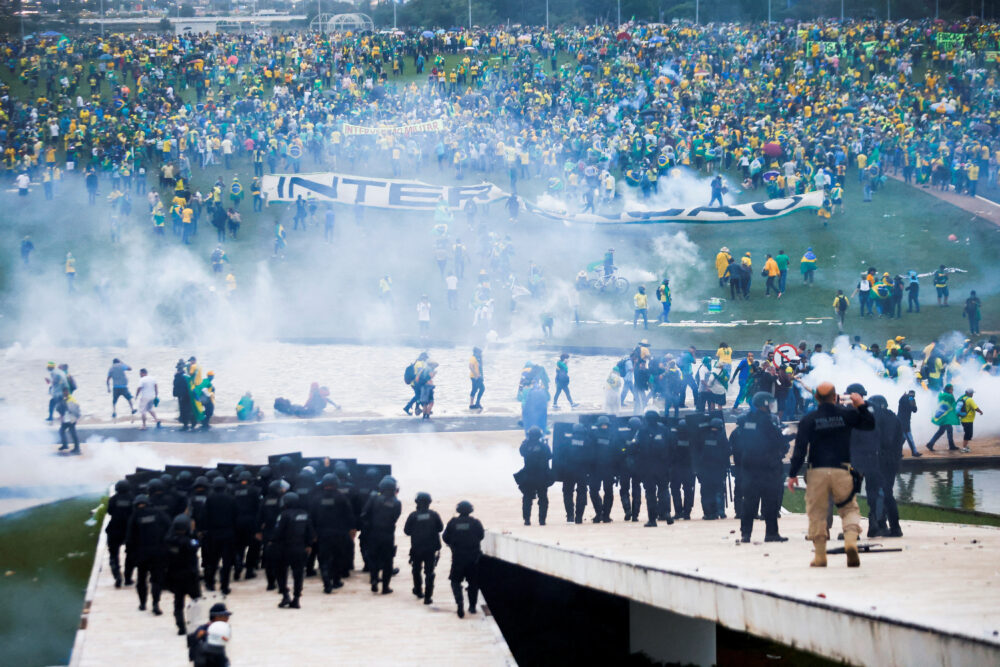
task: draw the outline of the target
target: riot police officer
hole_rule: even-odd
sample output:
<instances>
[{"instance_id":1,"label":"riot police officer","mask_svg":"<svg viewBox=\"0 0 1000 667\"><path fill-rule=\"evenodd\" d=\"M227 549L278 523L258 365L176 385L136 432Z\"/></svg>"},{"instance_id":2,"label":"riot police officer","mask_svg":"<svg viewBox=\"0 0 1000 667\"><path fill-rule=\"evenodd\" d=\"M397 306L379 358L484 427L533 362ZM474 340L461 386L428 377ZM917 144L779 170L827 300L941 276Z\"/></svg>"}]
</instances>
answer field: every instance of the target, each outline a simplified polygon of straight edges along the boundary
<instances>
[{"instance_id":1,"label":"riot police officer","mask_svg":"<svg viewBox=\"0 0 1000 667\"><path fill-rule=\"evenodd\" d=\"M133 511L130 517L126 532L126 542L128 554L133 558L137 569L136 588L140 603L139 611L145 610L148 595L147 578L151 587L153 605L152 610L155 615L162 615L159 605L161 592L164 562L164 539L171 524L170 519L162 512L152 507L149 496L145 494L140 494L133 500Z\"/></svg>"},{"instance_id":2,"label":"riot police officer","mask_svg":"<svg viewBox=\"0 0 1000 667\"><path fill-rule=\"evenodd\" d=\"M642 427L642 420L638 417L630 417L628 424L628 437L619 439L619 453L617 457L617 467L619 476L620 498L624 512L626 521L638 522L641 509L641 478L638 463L638 456L637 445L639 432Z\"/></svg>"},{"instance_id":3,"label":"riot police officer","mask_svg":"<svg viewBox=\"0 0 1000 667\"><path fill-rule=\"evenodd\" d=\"M378 585L381 580L381 593L384 595L392 593L390 583L393 572L393 560L396 550L394 542L396 523L401 513L401 504L396 497L397 489L396 479L387 474L379 483L377 494L370 497L362 513L362 521L365 531L370 534L368 546L371 588L372 592L378 592Z\"/></svg>"},{"instance_id":4,"label":"riot police officer","mask_svg":"<svg viewBox=\"0 0 1000 667\"><path fill-rule=\"evenodd\" d=\"M613 506L614 496L614 475L616 467L617 444L617 433L611 429L610 418L602 415L597 419L596 428L592 436L592 462L588 476L588 484L591 502L595 510L594 523L611 522L610 513ZM603 486L603 498L601 493Z\"/></svg>"},{"instance_id":5,"label":"riot police officer","mask_svg":"<svg viewBox=\"0 0 1000 667\"><path fill-rule=\"evenodd\" d=\"M522 469L514 476L522 495L522 513L525 526L530 524L533 500L538 497L538 515L539 525L545 525L548 507L548 488L552 483L552 475L549 463L552 455L548 444L542 436L542 430L537 426L532 426L528 431L527 436L520 446L519 452L524 462Z\"/></svg>"},{"instance_id":6,"label":"riot police officer","mask_svg":"<svg viewBox=\"0 0 1000 667\"><path fill-rule=\"evenodd\" d=\"M850 434L850 453L851 465L863 476L866 498L868 505L868 526L867 537L872 538L881 536L880 526L885 522L885 510L884 489L879 458L881 435L879 431L879 422L876 418L876 428L872 430L853 429ZM862 398L868 396L865 387L859 383L851 383L846 390L848 394L858 393Z\"/></svg>"},{"instance_id":7,"label":"riot police officer","mask_svg":"<svg viewBox=\"0 0 1000 667\"><path fill-rule=\"evenodd\" d=\"M591 447L589 435L585 426L578 423L573 425L569 446L565 450L565 462L562 473L563 477L562 490L567 522L581 523L586 506L587 500L586 469ZM573 499L574 489L576 496L575 509Z\"/></svg>"},{"instance_id":8,"label":"riot police officer","mask_svg":"<svg viewBox=\"0 0 1000 667\"><path fill-rule=\"evenodd\" d=\"M730 459L730 453L723 420L719 418L713 418L701 425L699 437L700 450L698 476L701 486L701 499L704 519L726 519L725 508L725 481Z\"/></svg>"},{"instance_id":9,"label":"riot police officer","mask_svg":"<svg viewBox=\"0 0 1000 667\"><path fill-rule=\"evenodd\" d=\"M281 500L284 493L282 480L276 479L269 483L266 497L261 502L255 524L257 528L257 539L262 543L262 555L263 565L267 581L267 591L273 591L277 586L277 578L279 573L280 555L275 539L275 526L279 515L282 510Z\"/></svg>"},{"instance_id":10,"label":"riot police officer","mask_svg":"<svg viewBox=\"0 0 1000 667\"><path fill-rule=\"evenodd\" d=\"M166 566L164 579L165 587L174 593L173 612L179 635L185 635L184 602L186 597L196 600L201 596L197 558L198 542L191 534L191 518L186 514L179 514L173 520L172 529L165 538Z\"/></svg>"},{"instance_id":11,"label":"riot police officer","mask_svg":"<svg viewBox=\"0 0 1000 667\"><path fill-rule=\"evenodd\" d=\"M685 419L681 419L677 422L676 431L676 441L672 443L670 455L670 494L672 498L674 511L674 519L690 520L690 515L693 508L694 496L694 483L695 479L692 456L692 439L697 435L697 430Z\"/></svg>"},{"instance_id":12,"label":"riot police officer","mask_svg":"<svg viewBox=\"0 0 1000 667\"><path fill-rule=\"evenodd\" d=\"M666 519L668 524L674 523L669 513L669 497L667 487L669 476L669 450L657 412L651 410L645 413L645 421L638 433L636 447L637 461L642 477L642 484L645 494L648 520L645 527L656 527L661 505L667 504Z\"/></svg>"},{"instance_id":13,"label":"riot police officer","mask_svg":"<svg viewBox=\"0 0 1000 667\"><path fill-rule=\"evenodd\" d=\"M238 582L245 567L247 580L255 578L256 559L253 558L254 552L251 547L255 540L255 524L261 498L260 490L253 483L253 474L245 470L238 475L237 484L232 494L236 505L235 538L235 570L234 579Z\"/></svg>"},{"instance_id":14,"label":"riot police officer","mask_svg":"<svg viewBox=\"0 0 1000 667\"><path fill-rule=\"evenodd\" d=\"M449 577L457 606L457 616L464 618L464 610L462 588L463 580L467 582L469 609L469 613L475 613L478 599L478 565L481 554L481 542L484 537L484 528L477 518L472 517L473 505L467 501L461 501L455 509L459 516L451 518L443 532L443 540L452 550L452 562Z\"/></svg>"},{"instance_id":15,"label":"riot police officer","mask_svg":"<svg viewBox=\"0 0 1000 667\"><path fill-rule=\"evenodd\" d=\"M105 530L109 555L109 563L115 582L115 588L121 588L123 581L119 560L121 548L125 541L127 529L132 510L133 501L130 483L125 480L120 480L115 485L115 493L108 501L107 512L109 519ZM132 585L132 572L131 562L126 557L124 585Z\"/></svg>"},{"instance_id":16,"label":"riot police officer","mask_svg":"<svg viewBox=\"0 0 1000 667\"><path fill-rule=\"evenodd\" d=\"M738 419L738 428L742 429L741 443L742 447L741 475L744 479L744 501L741 518L741 542L749 543L757 507L760 503L766 527L765 542L783 542L788 540L778 534L778 517L781 505L782 487L777 483L782 473L782 461L788 448L786 439L781 433L771 411L772 396L765 392L757 392L752 399L753 410Z\"/></svg>"},{"instance_id":17,"label":"riot police officer","mask_svg":"<svg viewBox=\"0 0 1000 667\"><path fill-rule=\"evenodd\" d=\"M899 469L904 441L903 428L899 418L889 409L887 400L883 396L875 395L868 399L876 422L876 429L879 435L879 453L878 458L882 488L882 500L884 504L884 511L882 522L878 527L880 537L902 537L898 508L894 494L894 488Z\"/></svg>"},{"instance_id":18,"label":"riot police officer","mask_svg":"<svg viewBox=\"0 0 1000 667\"><path fill-rule=\"evenodd\" d=\"M349 533L354 525L353 509L346 497L339 492L339 482L337 476L328 472L322 478L318 497L314 498L311 514L316 532L319 570L322 578L324 593L328 594L343 585L341 579L344 554L348 547Z\"/></svg>"},{"instance_id":19,"label":"riot police officer","mask_svg":"<svg viewBox=\"0 0 1000 667\"><path fill-rule=\"evenodd\" d=\"M276 520L274 531L275 542L279 552L280 561L277 580L282 599L279 603L279 608L300 608L300 599L302 591L305 566L308 554L316 540L316 534L307 510L301 506L301 501L296 493L288 492L282 499L283 508ZM293 598L289 599L288 578L290 568L293 580Z\"/></svg>"},{"instance_id":20,"label":"riot police officer","mask_svg":"<svg viewBox=\"0 0 1000 667\"><path fill-rule=\"evenodd\" d=\"M228 493L226 479L217 476L212 482L212 492L206 500L204 513L205 517L204 533L206 542L204 549L205 565L205 585L207 590L214 591L216 572L219 572L220 590L225 596L230 593L229 582L235 558L235 536L237 516L237 507L235 499ZM219 566L221 560L221 572Z\"/></svg>"},{"instance_id":21,"label":"riot police officer","mask_svg":"<svg viewBox=\"0 0 1000 667\"><path fill-rule=\"evenodd\" d=\"M412 592L418 598L422 598L425 605L431 605L435 578L435 569L441 547L440 535L444 527L441 519L438 513L430 509L431 495L425 492L419 492L415 498L416 510L408 516L404 525L404 534L411 537L410 563L412 568L413 586Z\"/></svg>"}]
</instances>

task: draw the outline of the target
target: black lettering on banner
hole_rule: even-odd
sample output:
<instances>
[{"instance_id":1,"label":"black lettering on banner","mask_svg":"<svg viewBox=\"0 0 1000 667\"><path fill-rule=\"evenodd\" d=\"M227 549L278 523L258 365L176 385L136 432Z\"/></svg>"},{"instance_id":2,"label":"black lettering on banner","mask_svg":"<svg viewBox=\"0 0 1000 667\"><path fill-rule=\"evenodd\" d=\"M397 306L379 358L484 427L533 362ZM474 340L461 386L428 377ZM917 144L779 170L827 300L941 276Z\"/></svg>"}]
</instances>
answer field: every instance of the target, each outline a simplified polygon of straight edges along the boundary
<instances>
[{"instance_id":1,"label":"black lettering on banner","mask_svg":"<svg viewBox=\"0 0 1000 667\"><path fill-rule=\"evenodd\" d=\"M487 201L489 198L489 191L494 187L490 184L484 184L473 186L457 186L447 188L447 198L449 207L455 209L462 208L467 200L472 199L477 199L481 201Z\"/></svg>"},{"instance_id":2,"label":"black lettering on banner","mask_svg":"<svg viewBox=\"0 0 1000 667\"><path fill-rule=\"evenodd\" d=\"M760 216L773 216L789 210L797 206L802 201L802 196L795 195L786 199L788 203L783 205L779 209L774 209L769 206L779 200L774 200L755 203L751 204L751 209Z\"/></svg>"},{"instance_id":3,"label":"black lettering on banner","mask_svg":"<svg viewBox=\"0 0 1000 667\"><path fill-rule=\"evenodd\" d=\"M640 220L645 221L676 217L684 214L685 209L677 208L666 209L668 210L656 211L627 211L623 212L623 216L635 220Z\"/></svg>"},{"instance_id":4,"label":"black lettering on banner","mask_svg":"<svg viewBox=\"0 0 1000 667\"><path fill-rule=\"evenodd\" d=\"M357 189L356 195L353 203L366 203L366 191L367 187L385 187L387 182L374 180L364 179L344 178L341 182L346 185L355 185Z\"/></svg>"},{"instance_id":5,"label":"black lettering on banner","mask_svg":"<svg viewBox=\"0 0 1000 667\"><path fill-rule=\"evenodd\" d=\"M687 210L684 214L685 217L697 217L702 213L710 213L726 215L731 218L746 217L744 213L737 208L724 206L722 207L711 207L703 206Z\"/></svg>"},{"instance_id":6,"label":"black lettering on banner","mask_svg":"<svg viewBox=\"0 0 1000 667\"><path fill-rule=\"evenodd\" d=\"M338 177L334 176L329 186L301 177L292 177L288 179L288 199L294 199L296 187L313 192L326 198L333 200L337 200L337 193ZM280 177L278 187L278 198L282 200L282 185L286 177Z\"/></svg>"},{"instance_id":7,"label":"black lettering on banner","mask_svg":"<svg viewBox=\"0 0 1000 667\"><path fill-rule=\"evenodd\" d=\"M439 197L443 195L446 188L440 186L426 185L417 183L395 182L389 182L388 206L400 206L430 208L434 207Z\"/></svg>"}]
</instances>

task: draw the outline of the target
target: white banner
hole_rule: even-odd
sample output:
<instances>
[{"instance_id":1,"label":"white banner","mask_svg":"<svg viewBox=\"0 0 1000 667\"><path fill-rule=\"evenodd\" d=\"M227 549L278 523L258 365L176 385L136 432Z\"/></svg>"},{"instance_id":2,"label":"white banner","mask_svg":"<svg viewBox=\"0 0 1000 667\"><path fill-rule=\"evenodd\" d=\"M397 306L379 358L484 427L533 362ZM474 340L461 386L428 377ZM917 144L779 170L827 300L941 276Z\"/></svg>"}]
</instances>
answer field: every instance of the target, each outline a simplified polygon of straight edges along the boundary
<instances>
[{"instance_id":1,"label":"white banner","mask_svg":"<svg viewBox=\"0 0 1000 667\"><path fill-rule=\"evenodd\" d=\"M359 204L363 206L388 209L434 211L442 197L453 210L461 210L469 199L481 205L506 200L510 195L493 184L481 183L476 185L444 186L409 180L383 179L332 173L284 174L265 175L262 180L262 193L266 202L294 202L298 196L347 205ZM642 224L671 222L686 223L727 223L768 221L799 211L819 209L825 196L819 191L789 197L732 206L714 207L705 206L651 210L629 210L611 214L589 213L574 213L539 207L522 201L526 211L541 217L581 224Z\"/></svg>"},{"instance_id":2,"label":"white banner","mask_svg":"<svg viewBox=\"0 0 1000 667\"><path fill-rule=\"evenodd\" d=\"M633 210L610 214L588 213L572 213L550 209L544 209L531 204L526 204L527 210L540 216L558 220L584 224L640 224L674 222L683 223L720 223L757 222L775 219L802 210L816 210L822 206L824 195L820 190L799 195L740 205L717 207L702 206L687 208L675 208L655 210Z\"/></svg>"},{"instance_id":3,"label":"white banner","mask_svg":"<svg viewBox=\"0 0 1000 667\"><path fill-rule=\"evenodd\" d=\"M262 194L267 202L293 202L300 195L305 199L311 195L315 200L334 202L342 204L401 210L417 210L434 211L442 197L451 209L462 209L468 200L473 199L480 205L505 199L509 196L491 183L457 186L440 186L417 181L369 178L358 176L330 173L286 174L265 175L262 180Z\"/></svg>"},{"instance_id":4,"label":"white banner","mask_svg":"<svg viewBox=\"0 0 1000 667\"><path fill-rule=\"evenodd\" d=\"M418 133L444 131L445 127L445 119L437 119L430 121L403 125L382 127L370 127L343 123L343 133L345 136L360 135L372 135L376 136L397 135L408 135Z\"/></svg>"}]
</instances>

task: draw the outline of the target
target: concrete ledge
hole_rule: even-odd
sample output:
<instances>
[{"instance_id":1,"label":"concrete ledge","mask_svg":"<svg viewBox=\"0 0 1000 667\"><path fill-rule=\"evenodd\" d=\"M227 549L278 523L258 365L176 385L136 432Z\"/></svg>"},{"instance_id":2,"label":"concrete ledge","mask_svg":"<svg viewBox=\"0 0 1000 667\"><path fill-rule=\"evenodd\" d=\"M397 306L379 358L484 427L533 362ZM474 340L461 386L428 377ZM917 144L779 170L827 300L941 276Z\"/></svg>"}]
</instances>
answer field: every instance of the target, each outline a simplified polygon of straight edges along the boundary
<instances>
[{"instance_id":1,"label":"concrete ledge","mask_svg":"<svg viewBox=\"0 0 1000 667\"><path fill-rule=\"evenodd\" d=\"M739 585L691 573L641 565L583 552L555 544L545 544L510 535L492 532L487 534L483 547L487 555L569 581L682 615L716 622L728 628L767 638L833 659L861 665L979 665L1000 664L1000 639L993 642L942 631L935 627L831 604L821 599L799 598L765 589ZM945 607L937 613L948 613Z\"/></svg>"}]
</instances>

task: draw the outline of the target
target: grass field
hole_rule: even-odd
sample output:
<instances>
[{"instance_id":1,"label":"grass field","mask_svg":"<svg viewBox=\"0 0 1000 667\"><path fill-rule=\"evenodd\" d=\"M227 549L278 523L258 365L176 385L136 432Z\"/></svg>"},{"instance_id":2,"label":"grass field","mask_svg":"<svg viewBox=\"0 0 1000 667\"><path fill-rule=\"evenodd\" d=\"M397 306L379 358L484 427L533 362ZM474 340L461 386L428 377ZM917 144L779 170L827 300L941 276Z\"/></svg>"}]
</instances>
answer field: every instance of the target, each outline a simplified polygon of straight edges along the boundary
<instances>
[{"instance_id":1,"label":"grass field","mask_svg":"<svg viewBox=\"0 0 1000 667\"><path fill-rule=\"evenodd\" d=\"M0 518L0 582L0 664L32 667L67 664L74 637L80 618L84 595L93 562L101 516L94 526L85 525L89 512L101 500L97 497L79 497L34 508Z\"/></svg>"},{"instance_id":2,"label":"grass field","mask_svg":"<svg viewBox=\"0 0 1000 667\"><path fill-rule=\"evenodd\" d=\"M523 217L513 226L498 205L486 214L491 231L510 235L515 251L511 267L524 284L530 260L543 268L551 296L548 300L522 302L514 315L509 312L507 293L493 282L497 301L494 329L517 340L541 341L540 315L549 311L556 319L554 344L626 347L644 335L657 347L713 347L722 339L739 349L758 349L763 339L831 343L836 334L831 305L837 287L850 293L861 271L870 266L896 274L913 269L927 274L943 263L968 272L952 275L952 308L937 309L929 277L922 280L923 312L896 320L858 319L855 301L848 315L848 333L882 344L890 336L905 335L918 345L951 330L967 330L960 308L971 288L983 297L983 333L999 329L996 257L1000 256L1000 229L921 191L890 180L871 203L862 203L855 170L847 177L846 213L836 215L826 228L815 214L803 213L765 223L695 225L665 224L596 228ZM366 211L363 227L355 225L350 209L338 209L335 243L323 243L320 219L306 232L291 230L289 206L273 205L257 215L244 200L241 238L225 245L239 288L229 305L238 311L270 310L268 334L284 337L391 339L416 334L415 302L426 292L434 305L431 338L458 343L479 342L483 333L471 331L472 312L464 307L472 296L473 282L468 275L460 286L461 311L446 310L444 287L434 264L431 215ZM173 303L184 298L171 283L179 241L168 234L162 246L152 242L145 202L137 196L120 245L108 243L107 203L87 208L84 191L75 179L64 181L54 206L43 203L40 188L25 200L7 191L0 198L12 221L0 231L0 301L6 315L0 322L0 341L22 340L35 312L23 300L49 303L85 330L96 331L94 304L62 303L62 262L68 249L77 257L78 293L87 294L104 279L116 290L123 283L155 281L144 293L153 301L161 330L179 325ZM583 295L581 306L582 326L572 326L564 291L579 269L601 257L608 245L616 247L616 260L635 285L642 281L651 295L660 276L670 277L675 301L671 321L691 320L699 325L656 328L637 334L631 330L632 295ZM722 314L707 315L705 300L730 294L717 286L713 257L724 244L738 256L751 251L755 267L751 301L725 302ZM788 291L781 300L763 298L763 279L758 275L766 254L783 249L791 256ZM236 160L231 171L218 166L196 172L193 187L205 192L218 176L228 185L236 173L247 189L253 172L247 160ZM206 272L216 233L203 219L191 249L197 267ZM819 257L815 286L801 286L797 260L810 245ZM450 235L463 237L472 258L465 272L474 276L480 266L476 240L458 216ZM453 183L452 173L429 165L402 175L431 182ZM708 202L707 175L702 183L685 180L684 201L692 205ZM386 309L377 302L377 280L387 272L394 278L394 304ZM282 258L272 258L274 220L285 220L289 245ZM37 247L32 269L19 268L18 243L28 233ZM388 165L373 156L356 170L375 177L391 175ZM520 182L520 192L530 200L543 191L542 178ZM465 183L483 178L507 189L506 174L491 173L468 176ZM221 291L223 279L202 274L194 278L202 284L212 279ZM736 195L741 202L765 197L763 191ZM327 170L305 158L302 171ZM52 327L71 340L73 335L61 321ZM182 332L162 331L164 339L184 338ZM650 314L654 322L659 306L651 301ZM826 318L818 324L804 324L805 318ZM110 301L130 303L129 295ZM52 289L38 293L40 283ZM227 320L213 317L219 327Z\"/></svg>"}]
</instances>

